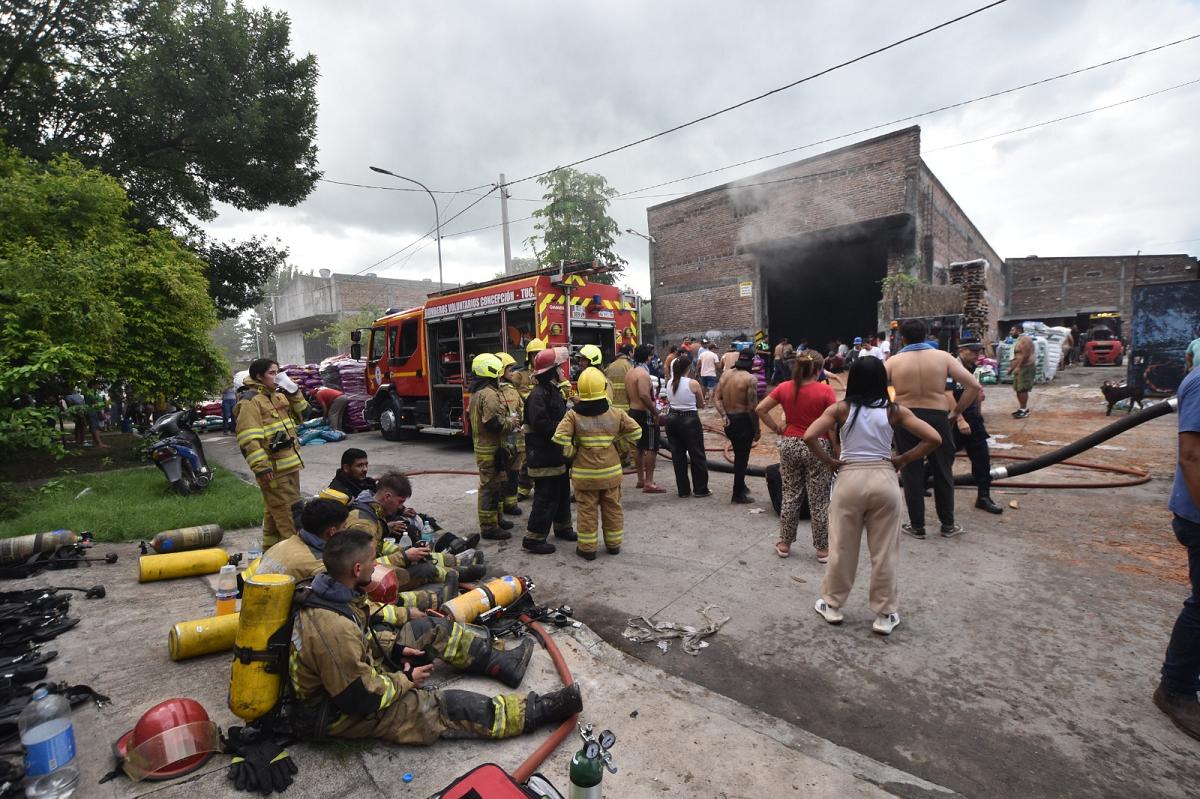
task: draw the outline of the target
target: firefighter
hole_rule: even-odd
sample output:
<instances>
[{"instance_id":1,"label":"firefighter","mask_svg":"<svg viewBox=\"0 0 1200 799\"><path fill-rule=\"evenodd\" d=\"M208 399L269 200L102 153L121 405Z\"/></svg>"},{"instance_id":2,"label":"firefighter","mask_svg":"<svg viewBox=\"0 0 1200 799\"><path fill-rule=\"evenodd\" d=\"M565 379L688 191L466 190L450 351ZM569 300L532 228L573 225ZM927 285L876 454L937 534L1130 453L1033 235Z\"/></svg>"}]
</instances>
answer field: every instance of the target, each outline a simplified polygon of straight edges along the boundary
<instances>
[{"instance_id":1,"label":"firefighter","mask_svg":"<svg viewBox=\"0 0 1200 799\"><path fill-rule=\"evenodd\" d=\"M514 525L499 514L501 498L504 490L509 451L503 446L508 435L516 426L500 393L498 379L504 367L496 355L484 352L473 359L472 368L474 379L470 389L469 419L476 462L479 473L479 488L477 496L477 513L483 539L506 540L512 537L509 531Z\"/></svg>"},{"instance_id":2,"label":"firefighter","mask_svg":"<svg viewBox=\"0 0 1200 799\"><path fill-rule=\"evenodd\" d=\"M552 554L556 548L546 540L552 525L556 539L563 541L578 540L571 526L570 477L561 446L552 440L559 424L567 413L567 403L557 386L561 364L555 351L543 350L534 360L535 385L526 403L525 410L527 457L527 470L536 484L522 548L534 554Z\"/></svg>"},{"instance_id":3,"label":"firefighter","mask_svg":"<svg viewBox=\"0 0 1200 799\"><path fill-rule=\"evenodd\" d=\"M517 387L523 400L527 400L534 387L534 362L538 353L547 349L547 343L544 339L534 338L526 345L526 356L524 369L514 371L514 377L520 376L514 383ZM519 502L529 499L533 491L534 483L528 472L527 458L522 464L518 476L517 497Z\"/></svg>"},{"instance_id":4,"label":"firefighter","mask_svg":"<svg viewBox=\"0 0 1200 799\"><path fill-rule=\"evenodd\" d=\"M524 469L525 459L525 445L523 433L524 415L524 399L515 380L520 381L513 376L517 372L515 359L506 352L500 352L495 354L501 362L503 370L499 379L499 390L510 417L514 418L514 428L507 434L504 444L511 458L506 471L502 508L503 513L516 516L521 516L521 510L518 506L518 484L520 472Z\"/></svg>"},{"instance_id":5,"label":"firefighter","mask_svg":"<svg viewBox=\"0 0 1200 799\"><path fill-rule=\"evenodd\" d=\"M588 368L581 375L578 382L579 403L564 416L558 426L552 440L563 447L564 456L572 460L571 475L577 506L576 510L578 543L575 553L588 560L595 560L597 547L597 528L601 515L606 550L613 555L619 552L623 537L623 515L620 486L622 478L621 453L641 437L641 428L629 415L610 406L607 381L600 369Z\"/></svg>"},{"instance_id":6,"label":"firefighter","mask_svg":"<svg viewBox=\"0 0 1200 799\"><path fill-rule=\"evenodd\" d=\"M238 444L261 489L265 508L262 547L267 548L296 534L292 513L292 504L300 499L300 474L303 464L299 451L296 424L308 405L301 392L271 358L260 358L251 363L234 410Z\"/></svg>"},{"instance_id":7,"label":"firefighter","mask_svg":"<svg viewBox=\"0 0 1200 799\"><path fill-rule=\"evenodd\" d=\"M294 715L312 720L311 737L380 738L394 743L427 745L444 736L501 739L528 733L543 725L560 723L583 709L577 684L549 694L506 694L493 697L463 690L434 690L422 688L432 672L433 664L419 665L395 661L424 654L419 649L402 645L388 657L372 644L369 610L363 590L371 581L375 552L372 536L359 530L340 533L327 542L322 558L327 571L314 577L311 591L295 617L290 647L290 677L296 700L304 706Z\"/></svg>"},{"instance_id":8,"label":"firefighter","mask_svg":"<svg viewBox=\"0 0 1200 799\"><path fill-rule=\"evenodd\" d=\"M613 408L627 413L630 409L625 387L625 379L627 374L633 367L631 359L634 347L630 344L624 344L618 347L617 356L604 372L610 388L610 397ZM634 451L626 450L622 455L622 465L625 470L634 469Z\"/></svg>"}]
</instances>

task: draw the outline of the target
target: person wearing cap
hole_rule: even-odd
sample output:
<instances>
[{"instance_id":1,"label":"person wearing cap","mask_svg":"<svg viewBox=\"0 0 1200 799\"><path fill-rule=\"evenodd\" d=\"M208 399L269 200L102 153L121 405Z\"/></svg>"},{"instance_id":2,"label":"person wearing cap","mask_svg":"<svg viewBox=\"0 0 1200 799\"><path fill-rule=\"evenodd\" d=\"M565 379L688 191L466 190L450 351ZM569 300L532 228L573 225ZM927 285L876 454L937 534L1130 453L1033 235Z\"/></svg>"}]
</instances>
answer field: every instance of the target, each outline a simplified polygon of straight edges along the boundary
<instances>
[{"instance_id":1,"label":"person wearing cap","mask_svg":"<svg viewBox=\"0 0 1200 799\"><path fill-rule=\"evenodd\" d=\"M499 352L495 355L500 359L503 369L498 381L500 393L514 426L506 438L505 445L509 454L504 483L502 510L505 514L518 516L522 513L518 505L518 489L519 475L525 463L525 444L522 430L524 422L524 400L515 381L520 379L514 377L517 365L515 359L506 352Z\"/></svg>"},{"instance_id":2,"label":"person wearing cap","mask_svg":"<svg viewBox=\"0 0 1200 799\"><path fill-rule=\"evenodd\" d=\"M976 508L995 514L1003 513L1003 508L990 498L990 457L988 445L989 434L986 429L981 409L985 394L981 388L977 399L963 410L953 431L953 439L956 451L965 451L970 461L972 474L977 490ZM979 358L984 346L982 342L970 335L960 340L958 348L958 359L968 372L974 373ZM948 377L946 389L949 406L954 407L966 388L952 377Z\"/></svg>"},{"instance_id":3,"label":"person wearing cap","mask_svg":"<svg viewBox=\"0 0 1200 799\"><path fill-rule=\"evenodd\" d=\"M726 436L731 443L734 456L734 482L731 503L748 504L755 502L746 486L745 479L751 448L760 437L760 424L755 409L758 403L757 380L751 372L753 365L753 352L748 349L739 353L731 368L722 374L715 391L715 406L724 423Z\"/></svg>"}]
</instances>

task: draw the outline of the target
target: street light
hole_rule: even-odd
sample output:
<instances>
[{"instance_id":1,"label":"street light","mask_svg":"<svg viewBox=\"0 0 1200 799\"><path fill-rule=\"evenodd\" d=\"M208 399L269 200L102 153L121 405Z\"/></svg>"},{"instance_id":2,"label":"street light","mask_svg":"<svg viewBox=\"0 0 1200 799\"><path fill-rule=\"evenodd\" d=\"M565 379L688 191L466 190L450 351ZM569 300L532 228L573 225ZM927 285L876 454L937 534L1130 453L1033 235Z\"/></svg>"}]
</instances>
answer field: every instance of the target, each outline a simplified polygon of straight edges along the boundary
<instances>
[{"instance_id":1,"label":"street light","mask_svg":"<svg viewBox=\"0 0 1200 799\"><path fill-rule=\"evenodd\" d=\"M433 193L422 183L414 179L397 174L385 169L375 166L368 166L372 171L390 176L413 183L421 187L430 197L433 203L435 210L435 234L437 246L439 273L439 290L444 290L444 285L442 269L442 263L440 227L440 210L436 199Z\"/></svg>"},{"instance_id":2,"label":"street light","mask_svg":"<svg viewBox=\"0 0 1200 799\"><path fill-rule=\"evenodd\" d=\"M652 244L656 243L656 239L653 236L641 233L638 231L631 228L627 228L624 232L637 236L646 240Z\"/></svg>"}]
</instances>

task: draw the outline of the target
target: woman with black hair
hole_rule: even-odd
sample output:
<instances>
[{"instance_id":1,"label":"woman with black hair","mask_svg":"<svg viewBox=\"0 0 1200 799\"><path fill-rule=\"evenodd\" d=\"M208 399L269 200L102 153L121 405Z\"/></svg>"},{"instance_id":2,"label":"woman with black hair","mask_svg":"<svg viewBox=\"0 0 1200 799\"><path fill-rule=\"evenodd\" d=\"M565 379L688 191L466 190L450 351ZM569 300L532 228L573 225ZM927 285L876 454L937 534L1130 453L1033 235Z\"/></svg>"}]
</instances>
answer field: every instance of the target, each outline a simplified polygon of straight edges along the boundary
<instances>
[{"instance_id":1,"label":"woman with black hair","mask_svg":"<svg viewBox=\"0 0 1200 799\"><path fill-rule=\"evenodd\" d=\"M870 607L877 614L871 629L886 636L899 624L896 572L899 546L902 497L895 473L905 465L926 456L940 445L942 439L935 429L915 416L909 409L894 404L889 397L887 372L882 361L872 356L861 356L849 370L845 400L829 407L806 431L803 439L814 456L836 474L829 514L829 558L815 610L830 624L840 624L844 617L841 609L853 587L864 527L872 565L869 592ZM893 430L899 426L921 440L905 453L892 454ZM833 431L840 441L840 458L836 460L819 441Z\"/></svg>"},{"instance_id":2,"label":"woman with black hair","mask_svg":"<svg viewBox=\"0 0 1200 799\"><path fill-rule=\"evenodd\" d=\"M712 496L708 486L708 472L704 446L703 429L697 411L704 407L704 393L698 381L687 376L692 363L691 356L682 351L672 363L672 377L666 386L670 408L665 426L680 498ZM691 473L691 484L688 478L689 464Z\"/></svg>"}]
</instances>

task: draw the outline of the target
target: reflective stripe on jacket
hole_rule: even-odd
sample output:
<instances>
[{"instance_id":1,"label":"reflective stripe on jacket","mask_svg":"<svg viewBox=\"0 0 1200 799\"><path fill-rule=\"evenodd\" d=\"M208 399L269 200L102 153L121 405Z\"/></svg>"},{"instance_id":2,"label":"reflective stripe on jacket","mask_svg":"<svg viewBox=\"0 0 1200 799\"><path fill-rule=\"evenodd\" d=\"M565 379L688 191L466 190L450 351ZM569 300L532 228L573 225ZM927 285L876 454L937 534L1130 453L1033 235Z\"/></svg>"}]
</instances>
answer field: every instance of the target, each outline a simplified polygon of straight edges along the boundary
<instances>
[{"instance_id":1,"label":"reflective stripe on jacket","mask_svg":"<svg viewBox=\"0 0 1200 799\"><path fill-rule=\"evenodd\" d=\"M270 470L277 475L289 473L301 469L303 465L298 446L296 421L308 406L300 391L290 397L280 390L270 390L257 381L247 378L240 398L234 408L233 414L236 421L237 442L249 467L257 474ZM270 452L270 442L280 433L284 433L291 441L290 445L276 452Z\"/></svg>"},{"instance_id":2,"label":"reflective stripe on jacket","mask_svg":"<svg viewBox=\"0 0 1200 799\"><path fill-rule=\"evenodd\" d=\"M566 455L574 458L571 469L572 483L578 488L595 490L613 488L619 486L622 476L621 453L641 437L641 427L623 411L611 407L603 413L596 416L583 416L572 408L558 425L552 440L562 446Z\"/></svg>"}]
</instances>

